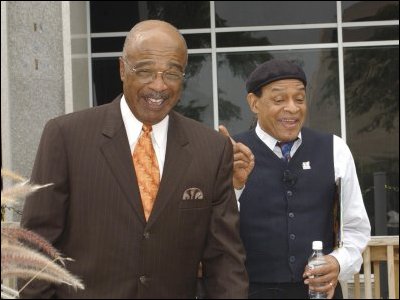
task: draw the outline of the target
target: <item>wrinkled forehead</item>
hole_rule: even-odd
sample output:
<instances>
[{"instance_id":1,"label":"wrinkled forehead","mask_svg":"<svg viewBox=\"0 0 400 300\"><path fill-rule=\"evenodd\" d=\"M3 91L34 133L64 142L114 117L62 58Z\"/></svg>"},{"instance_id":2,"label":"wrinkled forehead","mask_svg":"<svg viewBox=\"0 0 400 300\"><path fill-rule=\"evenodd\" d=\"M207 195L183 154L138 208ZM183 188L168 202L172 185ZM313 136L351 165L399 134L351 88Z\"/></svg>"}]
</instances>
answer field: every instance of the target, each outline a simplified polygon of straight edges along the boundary
<instances>
[{"instance_id":1,"label":"wrinkled forehead","mask_svg":"<svg viewBox=\"0 0 400 300\"><path fill-rule=\"evenodd\" d=\"M127 41L126 49L126 55L129 57L149 59L155 59L155 60L164 58L178 61L181 65L185 66L187 61L187 49L186 44L182 36L177 32L173 30L155 28L157 29L147 28L144 30L137 30L132 36L132 38Z\"/></svg>"},{"instance_id":2,"label":"wrinkled forehead","mask_svg":"<svg viewBox=\"0 0 400 300\"><path fill-rule=\"evenodd\" d=\"M133 45L139 50L160 49L186 53L186 45L184 41L180 35L174 32L169 32L154 30L147 30L149 31L138 32L135 36Z\"/></svg>"}]
</instances>

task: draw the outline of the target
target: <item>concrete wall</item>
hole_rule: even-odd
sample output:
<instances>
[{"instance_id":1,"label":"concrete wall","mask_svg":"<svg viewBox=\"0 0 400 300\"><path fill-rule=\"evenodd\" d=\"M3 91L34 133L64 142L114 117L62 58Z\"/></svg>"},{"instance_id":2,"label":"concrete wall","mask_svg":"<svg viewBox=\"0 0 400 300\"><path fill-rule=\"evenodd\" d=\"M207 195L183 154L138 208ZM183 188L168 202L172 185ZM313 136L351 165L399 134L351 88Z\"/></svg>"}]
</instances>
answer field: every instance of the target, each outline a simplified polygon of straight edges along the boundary
<instances>
[{"instance_id":1,"label":"concrete wall","mask_svg":"<svg viewBox=\"0 0 400 300\"><path fill-rule=\"evenodd\" d=\"M13 171L29 179L31 173L37 149L45 123L52 118L73 111L70 18L69 1L40 1L36 2L30 1L1 1L1 131L2 153L2 167ZM6 219L18 221L20 215L14 215L6 209ZM3 183L5 187L12 183L4 179ZM21 202L15 209L21 210L23 202Z\"/></svg>"},{"instance_id":2,"label":"concrete wall","mask_svg":"<svg viewBox=\"0 0 400 300\"><path fill-rule=\"evenodd\" d=\"M2 112L1 126L2 130L2 144L3 166L27 177L30 175L42 130L46 121L56 116L64 114L66 105L65 94L65 82L64 67L62 2L28 1L21 2L13 1L7 1L1 5L2 13L1 25L2 35L2 72L1 76L2 84L1 104ZM3 32L6 36L3 41Z\"/></svg>"}]
</instances>

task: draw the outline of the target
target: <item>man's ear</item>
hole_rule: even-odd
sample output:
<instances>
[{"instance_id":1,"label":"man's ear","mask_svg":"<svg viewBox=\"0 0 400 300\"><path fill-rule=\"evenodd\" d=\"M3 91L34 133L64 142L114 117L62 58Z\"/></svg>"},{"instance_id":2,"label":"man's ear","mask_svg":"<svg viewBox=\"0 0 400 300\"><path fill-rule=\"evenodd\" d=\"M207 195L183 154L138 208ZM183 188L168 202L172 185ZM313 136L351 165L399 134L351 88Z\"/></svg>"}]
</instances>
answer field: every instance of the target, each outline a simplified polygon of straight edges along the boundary
<instances>
[{"instance_id":1,"label":"man's ear","mask_svg":"<svg viewBox=\"0 0 400 300\"><path fill-rule=\"evenodd\" d=\"M247 98L248 103L250 108L253 113L258 114L258 97L253 93L248 93Z\"/></svg>"},{"instance_id":2,"label":"man's ear","mask_svg":"<svg viewBox=\"0 0 400 300\"><path fill-rule=\"evenodd\" d=\"M125 77L125 65L122 59L120 57L119 61L119 65L120 77L121 81L124 81Z\"/></svg>"}]
</instances>

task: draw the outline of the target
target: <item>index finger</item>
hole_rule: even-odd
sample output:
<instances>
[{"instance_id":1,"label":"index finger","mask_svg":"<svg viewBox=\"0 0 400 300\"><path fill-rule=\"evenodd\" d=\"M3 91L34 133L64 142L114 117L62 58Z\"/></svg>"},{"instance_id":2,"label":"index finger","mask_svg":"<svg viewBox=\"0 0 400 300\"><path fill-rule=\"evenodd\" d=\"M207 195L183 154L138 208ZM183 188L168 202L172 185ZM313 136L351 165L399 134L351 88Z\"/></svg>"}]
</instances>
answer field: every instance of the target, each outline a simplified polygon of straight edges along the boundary
<instances>
[{"instance_id":1,"label":"index finger","mask_svg":"<svg viewBox=\"0 0 400 300\"><path fill-rule=\"evenodd\" d=\"M236 143L236 147L238 152L243 153L248 159L252 160L253 158L253 154L249 147L248 148L245 144L238 142L240 143Z\"/></svg>"},{"instance_id":2,"label":"index finger","mask_svg":"<svg viewBox=\"0 0 400 300\"><path fill-rule=\"evenodd\" d=\"M218 126L219 130L219 134L220 133L230 138L230 139L233 145L234 144L236 143L231 137L228 131L224 125L220 125Z\"/></svg>"}]
</instances>

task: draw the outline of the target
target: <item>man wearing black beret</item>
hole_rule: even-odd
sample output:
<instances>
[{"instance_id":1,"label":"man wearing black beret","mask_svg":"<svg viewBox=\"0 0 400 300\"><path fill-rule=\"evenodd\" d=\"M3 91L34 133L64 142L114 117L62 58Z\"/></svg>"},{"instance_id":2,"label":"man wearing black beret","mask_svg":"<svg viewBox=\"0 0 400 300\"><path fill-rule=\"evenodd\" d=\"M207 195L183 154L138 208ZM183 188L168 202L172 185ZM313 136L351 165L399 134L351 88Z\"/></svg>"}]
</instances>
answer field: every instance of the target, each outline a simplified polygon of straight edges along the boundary
<instances>
[{"instance_id":1,"label":"man wearing black beret","mask_svg":"<svg viewBox=\"0 0 400 300\"><path fill-rule=\"evenodd\" d=\"M248 104L258 118L257 127L234 137L235 141L247 145L255 156L255 166L247 181L242 183L241 189L236 191L240 207L240 219L241 235L247 254L246 266L249 274L250 283L249 298L274 298L278 299L293 298L308 298L308 289L325 293L328 298L341 297L341 290L337 280L346 280L359 270L362 262L362 252L370 237L370 225L363 202L352 155L346 143L340 138L331 134L322 133L303 127L307 109L306 92L307 78L301 67L289 61L273 60L261 64L251 74L246 83ZM333 236L333 211L336 183L341 177L342 193L343 233L341 240L343 246L336 248L336 241ZM310 270L306 268L307 260L311 253L312 242L317 240L323 242L326 265ZM322 275L317 278L311 275Z\"/></svg>"}]
</instances>

